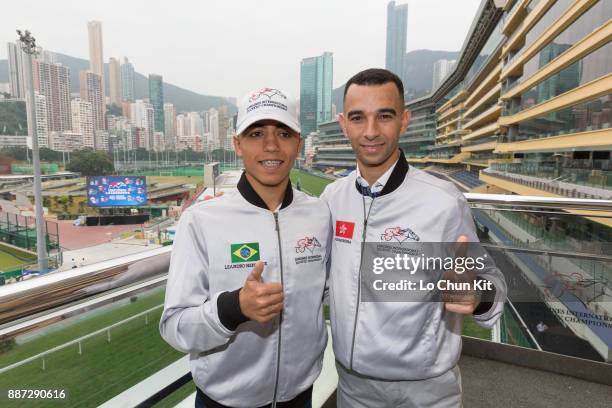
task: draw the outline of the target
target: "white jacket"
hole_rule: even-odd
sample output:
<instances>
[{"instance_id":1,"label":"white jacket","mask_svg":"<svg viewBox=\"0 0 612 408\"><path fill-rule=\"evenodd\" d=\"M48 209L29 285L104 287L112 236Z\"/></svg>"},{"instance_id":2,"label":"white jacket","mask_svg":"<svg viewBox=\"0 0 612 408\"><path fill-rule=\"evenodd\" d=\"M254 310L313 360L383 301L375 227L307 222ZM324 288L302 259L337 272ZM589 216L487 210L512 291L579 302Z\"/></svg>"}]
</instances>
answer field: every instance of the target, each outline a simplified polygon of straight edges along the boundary
<instances>
[{"instance_id":1,"label":"white jacket","mask_svg":"<svg viewBox=\"0 0 612 408\"><path fill-rule=\"evenodd\" d=\"M288 187L282 206L277 212L270 212L243 175L236 191L215 199L192 206L181 217L173 247L160 330L163 338L176 349L190 354L191 368L195 384L209 397L221 404L236 407L252 407L290 400L309 388L320 373L323 353L327 340L322 304L326 279L325 266L327 259L330 224L329 211L325 203ZM265 282L282 282L284 294L284 308L281 317L265 324L246 320L239 310L238 293L257 260L266 262L262 277Z\"/></svg>"},{"instance_id":2,"label":"white jacket","mask_svg":"<svg viewBox=\"0 0 612 408\"><path fill-rule=\"evenodd\" d=\"M469 207L464 197L450 182L446 182L408 165L402 154L380 196L373 198L362 194L356 184L356 172L327 186L321 197L327 202L331 210L334 229L330 277L330 310L335 358L342 366L359 374L386 380L411 380L431 378L443 374L457 364L461 349L462 315L446 312L442 302L363 302L360 291L362 242L382 242L387 229L399 227L406 232L406 239L429 243L456 242L460 235L467 235L469 241L478 242ZM495 285L495 302L482 314L474 316L476 321L484 327L491 327L502 312L506 293L506 284L500 271L494 267L481 276ZM364 220L364 200L367 208L372 207L366 224Z\"/></svg>"}]
</instances>

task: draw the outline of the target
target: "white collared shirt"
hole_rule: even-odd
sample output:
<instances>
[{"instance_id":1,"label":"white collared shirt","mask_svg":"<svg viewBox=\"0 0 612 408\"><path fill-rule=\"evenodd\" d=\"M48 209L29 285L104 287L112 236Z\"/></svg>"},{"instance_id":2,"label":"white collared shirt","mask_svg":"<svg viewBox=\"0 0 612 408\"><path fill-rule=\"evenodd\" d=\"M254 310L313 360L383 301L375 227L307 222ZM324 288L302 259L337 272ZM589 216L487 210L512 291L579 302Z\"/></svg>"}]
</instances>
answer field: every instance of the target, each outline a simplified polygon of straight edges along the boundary
<instances>
[{"instance_id":1,"label":"white collared shirt","mask_svg":"<svg viewBox=\"0 0 612 408\"><path fill-rule=\"evenodd\" d=\"M394 162L394 163L383 175L374 182L371 187L368 182L362 177L359 169L359 165L357 165L356 174L357 178L356 179L359 184L364 187L370 187L370 191L373 193L377 193L381 192L388 181L393 170L397 164L399 159Z\"/></svg>"}]
</instances>

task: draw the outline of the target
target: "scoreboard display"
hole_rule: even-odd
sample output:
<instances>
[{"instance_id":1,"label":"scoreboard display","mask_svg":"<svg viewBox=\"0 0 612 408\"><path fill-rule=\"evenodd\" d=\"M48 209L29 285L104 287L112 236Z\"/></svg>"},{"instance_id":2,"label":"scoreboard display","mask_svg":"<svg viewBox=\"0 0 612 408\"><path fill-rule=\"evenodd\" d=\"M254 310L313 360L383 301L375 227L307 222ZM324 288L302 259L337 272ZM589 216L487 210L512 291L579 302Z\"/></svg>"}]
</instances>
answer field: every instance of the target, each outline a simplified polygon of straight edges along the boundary
<instances>
[{"instance_id":1,"label":"scoreboard display","mask_svg":"<svg viewBox=\"0 0 612 408\"><path fill-rule=\"evenodd\" d=\"M145 205L147 201L146 176L92 176L87 178L87 198L88 206L93 207L128 207Z\"/></svg>"}]
</instances>

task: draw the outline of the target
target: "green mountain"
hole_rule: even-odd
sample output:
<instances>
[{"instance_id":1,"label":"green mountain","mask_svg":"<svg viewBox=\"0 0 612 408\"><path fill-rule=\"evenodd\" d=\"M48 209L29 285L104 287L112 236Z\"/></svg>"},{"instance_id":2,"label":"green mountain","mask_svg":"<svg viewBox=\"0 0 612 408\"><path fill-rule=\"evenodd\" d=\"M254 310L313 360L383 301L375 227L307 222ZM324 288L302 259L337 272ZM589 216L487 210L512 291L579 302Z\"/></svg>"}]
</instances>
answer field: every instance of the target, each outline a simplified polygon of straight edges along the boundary
<instances>
[{"instance_id":1,"label":"green mountain","mask_svg":"<svg viewBox=\"0 0 612 408\"><path fill-rule=\"evenodd\" d=\"M164 82L164 101L175 105L177 112L198 111L202 111L207 110L212 107L217 107L226 104L231 115L237 111L235 105L229 101L227 97L205 95L196 93L180 87ZM71 93L79 93L79 72L89 68L89 61L81 58L77 58L59 53L56 53L59 62L70 68ZM134 85L135 89L135 98L140 99L148 98L148 77L135 71ZM8 64L7 60L0 60L0 82L8 82ZM105 64L105 77L108 78L108 64ZM107 79L106 84L106 91L108 96L109 81Z\"/></svg>"}]
</instances>

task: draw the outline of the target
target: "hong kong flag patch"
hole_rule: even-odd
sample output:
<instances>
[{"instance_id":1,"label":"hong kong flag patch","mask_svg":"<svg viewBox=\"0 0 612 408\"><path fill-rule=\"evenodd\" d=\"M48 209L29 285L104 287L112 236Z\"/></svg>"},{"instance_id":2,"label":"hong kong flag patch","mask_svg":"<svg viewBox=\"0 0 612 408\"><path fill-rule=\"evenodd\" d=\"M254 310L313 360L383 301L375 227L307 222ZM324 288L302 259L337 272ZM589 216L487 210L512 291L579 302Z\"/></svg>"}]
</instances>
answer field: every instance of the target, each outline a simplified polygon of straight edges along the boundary
<instances>
[{"instance_id":1,"label":"hong kong flag patch","mask_svg":"<svg viewBox=\"0 0 612 408\"><path fill-rule=\"evenodd\" d=\"M355 224L354 222L342 221L336 221L335 235L336 237L348 239L352 239L354 231Z\"/></svg>"}]
</instances>

